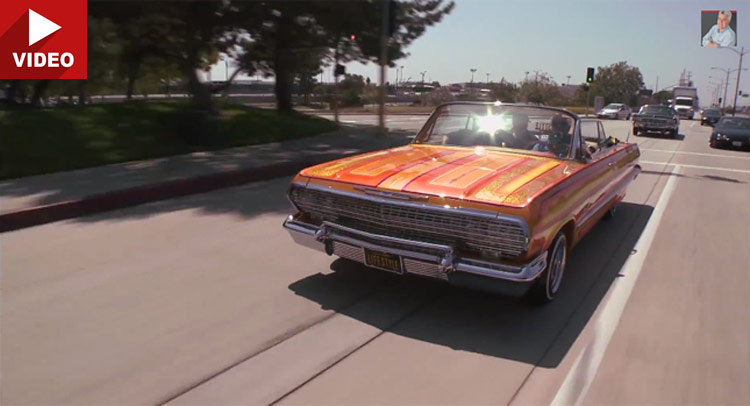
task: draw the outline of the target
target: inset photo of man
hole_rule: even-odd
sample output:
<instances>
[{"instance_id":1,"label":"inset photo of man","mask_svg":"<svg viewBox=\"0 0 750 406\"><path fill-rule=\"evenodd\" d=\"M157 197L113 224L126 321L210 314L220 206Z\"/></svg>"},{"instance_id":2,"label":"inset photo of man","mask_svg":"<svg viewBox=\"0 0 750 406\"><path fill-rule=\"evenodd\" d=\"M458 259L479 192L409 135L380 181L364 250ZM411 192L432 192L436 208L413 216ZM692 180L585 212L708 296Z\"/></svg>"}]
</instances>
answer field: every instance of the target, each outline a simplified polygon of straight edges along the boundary
<instances>
[{"instance_id":1,"label":"inset photo of man","mask_svg":"<svg viewBox=\"0 0 750 406\"><path fill-rule=\"evenodd\" d=\"M701 13L701 22L702 46L707 47L718 47L737 46L736 40L737 18L737 14L736 10L723 10L719 11L713 10L703 10Z\"/></svg>"}]
</instances>

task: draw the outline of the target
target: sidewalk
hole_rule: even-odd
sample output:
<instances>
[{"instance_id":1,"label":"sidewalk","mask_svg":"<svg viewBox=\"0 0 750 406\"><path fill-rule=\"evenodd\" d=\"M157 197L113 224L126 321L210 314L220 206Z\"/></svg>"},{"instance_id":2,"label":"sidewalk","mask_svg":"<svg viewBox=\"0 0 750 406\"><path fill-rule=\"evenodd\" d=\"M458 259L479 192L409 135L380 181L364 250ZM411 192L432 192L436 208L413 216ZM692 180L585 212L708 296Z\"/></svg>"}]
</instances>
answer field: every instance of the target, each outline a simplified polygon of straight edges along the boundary
<instances>
[{"instance_id":1,"label":"sidewalk","mask_svg":"<svg viewBox=\"0 0 750 406\"><path fill-rule=\"evenodd\" d=\"M4 232L60 220L164 199L239 185L250 182L292 175L307 166L346 156L405 144L411 141L409 133L395 132L380 138L373 127L343 126L338 130L328 134L277 143L240 147L225 150L202 152L144 161L139 161L4 181L0 182L0 232Z\"/></svg>"}]
</instances>

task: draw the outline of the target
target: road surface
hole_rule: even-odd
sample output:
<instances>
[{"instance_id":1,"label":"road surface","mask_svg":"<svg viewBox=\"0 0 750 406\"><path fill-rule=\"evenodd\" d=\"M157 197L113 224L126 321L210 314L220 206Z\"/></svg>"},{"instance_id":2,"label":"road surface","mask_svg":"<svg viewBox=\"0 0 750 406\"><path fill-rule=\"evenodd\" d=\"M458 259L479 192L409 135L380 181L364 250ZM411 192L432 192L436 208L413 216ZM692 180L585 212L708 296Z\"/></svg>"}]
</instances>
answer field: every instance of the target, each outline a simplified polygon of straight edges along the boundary
<instances>
[{"instance_id":1,"label":"road surface","mask_svg":"<svg viewBox=\"0 0 750 406\"><path fill-rule=\"evenodd\" d=\"M1 326L2 405L129 404L209 405L312 404L557 404L610 405L627 404L714 405L747 404L750 399L750 249L750 153L708 149L709 129L694 121L682 121L679 140L630 136L641 145L643 169L614 219L600 223L572 252L559 297L550 306L534 307L519 299L473 292L418 278L401 278L322 255L295 245L280 225L290 210L285 195L289 177L31 228L2 235ZM607 133L625 139L630 125L627 121L606 121ZM391 118L392 126L419 125L427 116Z\"/></svg>"}]
</instances>

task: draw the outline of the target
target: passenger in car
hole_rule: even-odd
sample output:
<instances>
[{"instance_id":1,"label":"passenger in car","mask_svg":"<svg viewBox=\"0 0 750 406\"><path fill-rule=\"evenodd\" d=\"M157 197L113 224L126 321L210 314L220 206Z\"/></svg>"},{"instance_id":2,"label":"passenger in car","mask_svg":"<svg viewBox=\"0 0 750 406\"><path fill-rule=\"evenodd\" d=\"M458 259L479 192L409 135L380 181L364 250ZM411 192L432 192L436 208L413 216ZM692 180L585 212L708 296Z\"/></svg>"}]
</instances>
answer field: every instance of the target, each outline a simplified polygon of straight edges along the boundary
<instances>
[{"instance_id":1,"label":"passenger in car","mask_svg":"<svg viewBox=\"0 0 750 406\"><path fill-rule=\"evenodd\" d=\"M551 132L546 140L540 142L533 148L536 150L546 152L550 152L559 157L567 157L572 138L570 133L571 123L568 119L558 114L551 119Z\"/></svg>"}]
</instances>

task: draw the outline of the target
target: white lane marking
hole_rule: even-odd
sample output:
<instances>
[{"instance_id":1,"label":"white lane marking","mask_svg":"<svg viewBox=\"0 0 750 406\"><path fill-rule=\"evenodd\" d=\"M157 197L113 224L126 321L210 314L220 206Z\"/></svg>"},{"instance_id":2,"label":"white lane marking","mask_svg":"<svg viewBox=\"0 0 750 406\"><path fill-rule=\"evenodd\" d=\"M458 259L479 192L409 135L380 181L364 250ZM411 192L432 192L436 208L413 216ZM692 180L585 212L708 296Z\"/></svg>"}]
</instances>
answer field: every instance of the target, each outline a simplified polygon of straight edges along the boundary
<instances>
[{"instance_id":1,"label":"white lane marking","mask_svg":"<svg viewBox=\"0 0 750 406\"><path fill-rule=\"evenodd\" d=\"M669 166L678 166L686 168L695 169L711 170L720 171L724 171L740 173L750 173L750 170L738 169L729 168L715 167L696 165L692 165L680 163L661 162L651 161L640 161L640 163L645 164L649 164Z\"/></svg>"},{"instance_id":2,"label":"white lane marking","mask_svg":"<svg viewBox=\"0 0 750 406\"><path fill-rule=\"evenodd\" d=\"M693 152L681 151L676 151L656 149L641 148L640 151L660 152L674 154L696 155L705 156L724 158L741 159L750 160L750 157L734 156L730 155L726 155L706 153Z\"/></svg>"},{"instance_id":3,"label":"white lane marking","mask_svg":"<svg viewBox=\"0 0 750 406\"><path fill-rule=\"evenodd\" d=\"M593 340L585 347L576 360L551 404L554 405L580 405L595 378L596 374L640 273L655 235L674 189L679 176L670 176L651 216L644 230L634 247L634 253L627 260L620 272L624 276L616 280L611 289L609 297L593 327ZM670 174L679 175L681 170L680 165L676 165Z\"/></svg>"}]
</instances>

